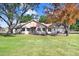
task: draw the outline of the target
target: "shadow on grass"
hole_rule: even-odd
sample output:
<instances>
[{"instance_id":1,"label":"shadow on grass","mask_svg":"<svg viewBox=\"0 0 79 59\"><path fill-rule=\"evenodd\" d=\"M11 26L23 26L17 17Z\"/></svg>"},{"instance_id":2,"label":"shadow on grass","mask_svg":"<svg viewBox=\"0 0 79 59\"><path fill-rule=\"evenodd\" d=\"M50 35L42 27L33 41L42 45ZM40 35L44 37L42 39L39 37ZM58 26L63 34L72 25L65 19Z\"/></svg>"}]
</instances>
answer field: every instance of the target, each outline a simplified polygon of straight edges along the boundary
<instances>
[{"instance_id":1,"label":"shadow on grass","mask_svg":"<svg viewBox=\"0 0 79 59\"><path fill-rule=\"evenodd\" d=\"M9 37L15 37L14 34L10 34L4 33L0 33L0 36Z\"/></svg>"}]
</instances>

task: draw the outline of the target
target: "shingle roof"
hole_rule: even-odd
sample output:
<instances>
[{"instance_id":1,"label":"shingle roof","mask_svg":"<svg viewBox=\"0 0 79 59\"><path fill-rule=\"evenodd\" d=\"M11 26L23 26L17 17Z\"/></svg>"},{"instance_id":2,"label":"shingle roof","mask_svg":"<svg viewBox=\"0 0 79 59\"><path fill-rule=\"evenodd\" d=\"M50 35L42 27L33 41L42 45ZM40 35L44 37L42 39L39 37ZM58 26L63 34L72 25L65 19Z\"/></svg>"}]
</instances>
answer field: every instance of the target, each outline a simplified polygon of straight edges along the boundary
<instances>
[{"instance_id":1,"label":"shingle roof","mask_svg":"<svg viewBox=\"0 0 79 59\"><path fill-rule=\"evenodd\" d=\"M36 26L36 24L35 23L31 23L31 22L35 22L46 27L45 25L40 23L40 22L33 20L29 21L25 23L22 23L18 24L15 28L20 28L25 25L29 23L30 23L32 24L27 26Z\"/></svg>"}]
</instances>

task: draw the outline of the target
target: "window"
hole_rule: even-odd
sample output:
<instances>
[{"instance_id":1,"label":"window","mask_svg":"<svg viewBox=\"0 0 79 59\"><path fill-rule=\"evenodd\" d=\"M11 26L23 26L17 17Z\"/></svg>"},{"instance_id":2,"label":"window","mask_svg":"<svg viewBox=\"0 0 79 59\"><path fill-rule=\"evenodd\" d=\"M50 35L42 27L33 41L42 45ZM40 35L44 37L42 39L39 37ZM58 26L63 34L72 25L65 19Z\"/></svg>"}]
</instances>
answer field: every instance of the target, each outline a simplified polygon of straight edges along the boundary
<instances>
[{"instance_id":1,"label":"window","mask_svg":"<svg viewBox=\"0 0 79 59\"><path fill-rule=\"evenodd\" d=\"M45 28L41 28L43 29L44 32L45 30Z\"/></svg>"},{"instance_id":2,"label":"window","mask_svg":"<svg viewBox=\"0 0 79 59\"><path fill-rule=\"evenodd\" d=\"M30 31L30 28L27 28L27 31Z\"/></svg>"},{"instance_id":3,"label":"window","mask_svg":"<svg viewBox=\"0 0 79 59\"><path fill-rule=\"evenodd\" d=\"M22 31L25 31L25 28L22 28Z\"/></svg>"},{"instance_id":4,"label":"window","mask_svg":"<svg viewBox=\"0 0 79 59\"><path fill-rule=\"evenodd\" d=\"M51 28L48 28L48 31L51 31Z\"/></svg>"},{"instance_id":5,"label":"window","mask_svg":"<svg viewBox=\"0 0 79 59\"><path fill-rule=\"evenodd\" d=\"M37 31L41 31L40 27L39 29L38 27Z\"/></svg>"}]
</instances>

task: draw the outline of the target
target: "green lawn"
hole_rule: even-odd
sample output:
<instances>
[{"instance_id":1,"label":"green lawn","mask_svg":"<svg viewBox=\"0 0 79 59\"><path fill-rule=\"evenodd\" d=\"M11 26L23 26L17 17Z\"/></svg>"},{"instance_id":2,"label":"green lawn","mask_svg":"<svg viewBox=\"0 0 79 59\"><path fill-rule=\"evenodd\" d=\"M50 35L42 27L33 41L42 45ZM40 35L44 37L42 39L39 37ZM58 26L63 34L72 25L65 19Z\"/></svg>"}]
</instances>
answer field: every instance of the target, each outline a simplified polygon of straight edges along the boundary
<instances>
[{"instance_id":1,"label":"green lawn","mask_svg":"<svg viewBox=\"0 0 79 59\"><path fill-rule=\"evenodd\" d=\"M31 55L36 56L62 56L67 55L65 56L72 55L78 55L79 57L79 34L70 34L67 38L65 35L55 36L41 36L37 35L39 36L33 35L21 35L9 36L3 37L5 36L0 36L0 54L1 56L6 55L12 55L10 56L15 55L13 56L17 55L22 56L26 55L30 56L28 55L33 56Z\"/></svg>"}]
</instances>

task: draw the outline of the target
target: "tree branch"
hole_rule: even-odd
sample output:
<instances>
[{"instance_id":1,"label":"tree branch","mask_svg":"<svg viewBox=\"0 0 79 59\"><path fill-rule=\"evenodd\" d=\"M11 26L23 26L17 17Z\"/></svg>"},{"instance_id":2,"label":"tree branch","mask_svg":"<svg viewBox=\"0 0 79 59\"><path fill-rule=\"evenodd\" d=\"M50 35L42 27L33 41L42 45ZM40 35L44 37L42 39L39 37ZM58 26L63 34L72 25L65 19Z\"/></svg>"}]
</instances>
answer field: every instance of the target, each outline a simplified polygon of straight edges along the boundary
<instances>
[{"instance_id":1,"label":"tree branch","mask_svg":"<svg viewBox=\"0 0 79 59\"><path fill-rule=\"evenodd\" d=\"M23 9L23 14L22 12L21 17L23 16L26 11L30 8L29 6L25 5L25 7Z\"/></svg>"},{"instance_id":2,"label":"tree branch","mask_svg":"<svg viewBox=\"0 0 79 59\"><path fill-rule=\"evenodd\" d=\"M5 7L6 9L5 5L3 8L0 8L6 13L3 13L7 16L8 20L9 18L7 14Z\"/></svg>"},{"instance_id":3,"label":"tree branch","mask_svg":"<svg viewBox=\"0 0 79 59\"><path fill-rule=\"evenodd\" d=\"M7 24L8 25L9 25L8 21L6 21L1 15L0 18L2 18Z\"/></svg>"},{"instance_id":4,"label":"tree branch","mask_svg":"<svg viewBox=\"0 0 79 59\"><path fill-rule=\"evenodd\" d=\"M18 23L18 20L17 20L15 25L14 25L12 29L14 29Z\"/></svg>"}]
</instances>

